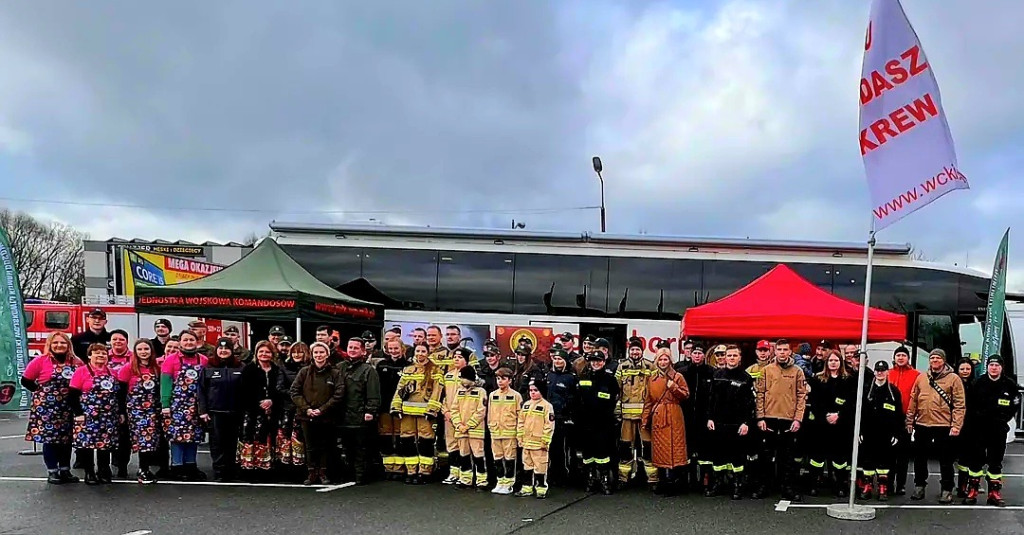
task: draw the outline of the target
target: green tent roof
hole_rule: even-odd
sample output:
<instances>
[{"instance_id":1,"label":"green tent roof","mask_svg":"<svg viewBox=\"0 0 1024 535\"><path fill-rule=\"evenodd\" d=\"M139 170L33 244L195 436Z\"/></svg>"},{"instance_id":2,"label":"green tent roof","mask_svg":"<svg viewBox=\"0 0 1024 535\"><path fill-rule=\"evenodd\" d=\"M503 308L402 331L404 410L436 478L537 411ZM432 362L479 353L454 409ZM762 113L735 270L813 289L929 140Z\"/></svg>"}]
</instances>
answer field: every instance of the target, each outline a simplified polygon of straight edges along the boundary
<instances>
[{"instance_id":1,"label":"green tent roof","mask_svg":"<svg viewBox=\"0 0 1024 535\"><path fill-rule=\"evenodd\" d=\"M346 317L361 321L379 322L383 320L383 307L379 304L350 297L319 281L294 260L273 239L264 239L253 251L235 263L220 271L193 281L167 286L139 286L136 291L136 307L141 313L188 314L209 317L250 317L260 319L286 319L298 316L311 319L341 319Z\"/></svg>"}]
</instances>

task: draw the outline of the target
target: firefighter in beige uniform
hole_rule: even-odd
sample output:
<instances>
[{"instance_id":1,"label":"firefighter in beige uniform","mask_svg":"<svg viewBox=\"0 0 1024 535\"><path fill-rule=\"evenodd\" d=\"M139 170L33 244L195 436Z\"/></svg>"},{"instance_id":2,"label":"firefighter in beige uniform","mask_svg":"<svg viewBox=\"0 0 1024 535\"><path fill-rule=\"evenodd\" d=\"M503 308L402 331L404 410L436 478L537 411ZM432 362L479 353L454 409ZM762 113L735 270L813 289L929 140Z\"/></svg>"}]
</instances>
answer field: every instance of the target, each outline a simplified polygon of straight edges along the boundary
<instances>
[{"instance_id":1,"label":"firefighter in beige uniform","mask_svg":"<svg viewBox=\"0 0 1024 535\"><path fill-rule=\"evenodd\" d=\"M458 485L462 487L473 486L474 471L478 488L486 488L488 484L488 477L486 469L484 444L485 436L487 393L478 379L475 369L469 365L460 369L460 386L456 393L456 400L451 407L450 420L455 429L455 435L459 448L459 456L461 460L460 475Z\"/></svg>"},{"instance_id":2,"label":"firefighter in beige uniform","mask_svg":"<svg viewBox=\"0 0 1024 535\"><path fill-rule=\"evenodd\" d=\"M487 422L491 437L491 445L497 479L497 484L491 492L497 494L512 494L516 474L517 442L517 432L519 412L523 402L521 394L510 388L513 373L510 369L502 367L496 372L498 389L489 394Z\"/></svg>"},{"instance_id":3,"label":"firefighter in beige uniform","mask_svg":"<svg viewBox=\"0 0 1024 535\"><path fill-rule=\"evenodd\" d=\"M615 373L616 378L620 384L620 412L622 419L619 446L619 483L623 486L629 482L637 465L637 457L641 460L646 474L648 485L655 485L658 480L657 470L651 461L652 451L650 431L642 425L642 415L647 392L648 379L657 371L653 363L646 361L643 357L643 341L633 336L629 341L627 356L619 365Z\"/></svg>"},{"instance_id":4,"label":"firefighter in beige uniform","mask_svg":"<svg viewBox=\"0 0 1024 535\"><path fill-rule=\"evenodd\" d=\"M407 483L418 484L424 483L424 478L432 474L434 466L435 434L433 422L441 408L440 398L442 391L443 375L438 367L428 359L428 347L421 343L414 346L414 363L403 370L391 406L391 414L400 418L400 430L399 449L407 468Z\"/></svg>"},{"instance_id":5,"label":"firefighter in beige uniform","mask_svg":"<svg viewBox=\"0 0 1024 535\"><path fill-rule=\"evenodd\" d=\"M522 497L535 495L541 499L546 497L548 489L546 478L548 466L548 454L555 426L555 417L552 405L544 399L539 384L532 380L528 388L530 399L523 404L518 419L517 439L522 448L522 455L524 472L521 489L516 495Z\"/></svg>"},{"instance_id":6,"label":"firefighter in beige uniform","mask_svg":"<svg viewBox=\"0 0 1024 535\"><path fill-rule=\"evenodd\" d=\"M456 430L451 418L452 409L458 400L457 393L461 386L462 380L459 372L465 367L472 352L470 349L460 347L451 352L452 358L452 365L449 371L444 375L443 386L442 408L444 431L444 442L449 464L449 476L441 482L445 484L454 484L460 481L462 464L459 443L456 437Z\"/></svg>"}]
</instances>

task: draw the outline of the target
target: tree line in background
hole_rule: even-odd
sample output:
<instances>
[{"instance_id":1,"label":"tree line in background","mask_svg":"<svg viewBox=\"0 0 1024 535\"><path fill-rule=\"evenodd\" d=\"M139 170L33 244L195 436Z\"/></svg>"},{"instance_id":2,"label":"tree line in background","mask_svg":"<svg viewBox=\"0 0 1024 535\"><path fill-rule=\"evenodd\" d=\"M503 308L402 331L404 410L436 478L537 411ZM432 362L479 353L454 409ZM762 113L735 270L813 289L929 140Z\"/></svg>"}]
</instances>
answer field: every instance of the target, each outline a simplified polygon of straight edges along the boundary
<instances>
[{"instance_id":1,"label":"tree line in background","mask_svg":"<svg viewBox=\"0 0 1024 535\"><path fill-rule=\"evenodd\" d=\"M9 236L15 264L18 271L23 297L75 302L80 302L85 292L84 263L84 242L88 235L68 225L56 222L43 222L26 213L0 208L0 226Z\"/></svg>"}]
</instances>

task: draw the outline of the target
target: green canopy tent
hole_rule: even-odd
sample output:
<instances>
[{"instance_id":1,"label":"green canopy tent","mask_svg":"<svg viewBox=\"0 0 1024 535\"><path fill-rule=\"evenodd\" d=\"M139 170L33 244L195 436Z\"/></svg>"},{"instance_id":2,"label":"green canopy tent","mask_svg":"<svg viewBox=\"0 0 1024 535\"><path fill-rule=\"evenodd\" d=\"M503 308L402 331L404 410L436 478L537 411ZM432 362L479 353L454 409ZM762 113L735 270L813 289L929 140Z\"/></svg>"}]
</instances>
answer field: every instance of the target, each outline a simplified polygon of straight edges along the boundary
<instances>
[{"instance_id":1,"label":"green canopy tent","mask_svg":"<svg viewBox=\"0 0 1024 535\"><path fill-rule=\"evenodd\" d=\"M357 324L379 329L383 327L384 307L380 304L352 298L319 281L294 260L273 239L264 239L254 250L240 260L220 271L196 280L167 286L141 286L136 287L135 306L137 312L158 315L175 315L225 319L241 319L261 321L296 321L296 332L301 333L301 320Z\"/></svg>"}]
</instances>

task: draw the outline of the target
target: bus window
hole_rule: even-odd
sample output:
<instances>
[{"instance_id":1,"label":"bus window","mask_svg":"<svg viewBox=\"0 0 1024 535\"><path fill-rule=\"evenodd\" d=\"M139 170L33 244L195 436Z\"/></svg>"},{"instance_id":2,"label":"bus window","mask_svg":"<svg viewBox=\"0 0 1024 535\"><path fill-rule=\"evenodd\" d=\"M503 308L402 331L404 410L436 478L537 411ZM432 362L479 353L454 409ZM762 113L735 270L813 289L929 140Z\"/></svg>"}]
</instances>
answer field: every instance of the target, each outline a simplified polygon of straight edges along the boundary
<instances>
[{"instance_id":1,"label":"bus window","mask_svg":"<svg viewBox=\"0 0 1024 535\"><path fill-rule=\"evenodd\" d=\"M34 311L29 310L25 310L24 313L24 318L25 324L26 326L30 326L33 324L34 320Z\"/></svg>"},{"instance_id":2,"label":"bus window","mask_svg":"<svg viewBox=\"0 0 1024 535\"><path fill-rule=\"evenodd\" d=\"M70 325L70 313L65 311L46 311L44 317L44 325L46 329L60 330L67 329Z\"/></svg>"}]
</instances>

